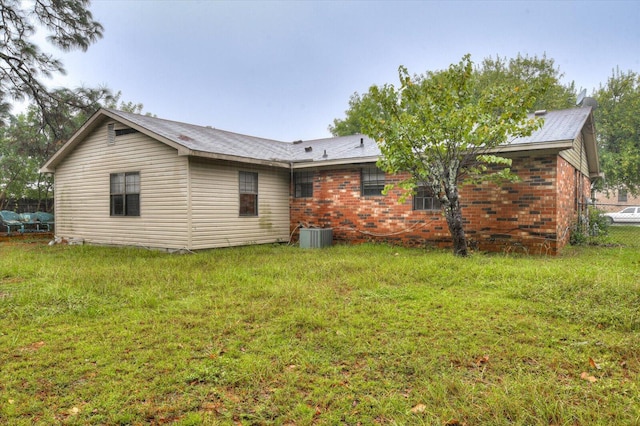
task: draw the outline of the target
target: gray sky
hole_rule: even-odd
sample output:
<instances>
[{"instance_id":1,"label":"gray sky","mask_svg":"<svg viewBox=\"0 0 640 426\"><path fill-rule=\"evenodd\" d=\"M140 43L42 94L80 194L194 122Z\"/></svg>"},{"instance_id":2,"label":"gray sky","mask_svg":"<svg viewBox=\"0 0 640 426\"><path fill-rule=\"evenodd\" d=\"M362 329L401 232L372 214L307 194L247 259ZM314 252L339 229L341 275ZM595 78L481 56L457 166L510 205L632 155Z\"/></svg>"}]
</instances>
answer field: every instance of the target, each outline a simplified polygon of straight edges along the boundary
<instances>
[{"instance_id":1,"label":"gray sky","mask_svg":"<svg viewBox=\"0 0 640 426\"><path fill-rule=\"evenodd\" d=\"M514 57L519 54L552 58L565 75L564 82L574 81L577 89L585 88L590 93L611 76L614 68L640 72L640 2L590 1L527 2L523 1L290 1L94 0L90 6L94 16L105 28L104 37L84 52L56 53L67 69L67 76L54 79L50 84L72 87L106 85L114 91L122 91L122 100L144 104L144 110L163 118L214 127L240 133L286 141L330 137L327 127L336 118L342 118L352 92L366 92L372 84L397 83L397 66L404 65L413 73L444 69L469 52L476 63L489 56Z\"/></svg>"}]
</instances>

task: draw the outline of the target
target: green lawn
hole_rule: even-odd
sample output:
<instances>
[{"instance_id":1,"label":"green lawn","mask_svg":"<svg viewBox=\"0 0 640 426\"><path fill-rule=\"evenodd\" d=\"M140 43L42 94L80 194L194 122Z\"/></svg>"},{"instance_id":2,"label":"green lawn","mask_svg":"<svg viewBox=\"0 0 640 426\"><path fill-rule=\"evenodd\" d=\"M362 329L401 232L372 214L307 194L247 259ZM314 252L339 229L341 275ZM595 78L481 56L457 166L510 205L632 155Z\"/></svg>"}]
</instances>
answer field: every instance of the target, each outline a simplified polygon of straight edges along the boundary
<instances>
[{"instance_id":1,"label":"green lawn","mask_svg":"<svg viewBox=\"0 0 640 426\"><path fill-rule=\"evenodd\" d=\"M303 425L307 424L546 425L640 425L640 249L620 246L569 248L559 257L529 257L477 254L461 260L446 252L396 248L382 245L338 246L317 251L285 246L262 246L214 250L181 256L152 251L83 246L49 246L34 243L0 244L0 424L54 424L250 424Z\"/></svg>"}]
</instances>

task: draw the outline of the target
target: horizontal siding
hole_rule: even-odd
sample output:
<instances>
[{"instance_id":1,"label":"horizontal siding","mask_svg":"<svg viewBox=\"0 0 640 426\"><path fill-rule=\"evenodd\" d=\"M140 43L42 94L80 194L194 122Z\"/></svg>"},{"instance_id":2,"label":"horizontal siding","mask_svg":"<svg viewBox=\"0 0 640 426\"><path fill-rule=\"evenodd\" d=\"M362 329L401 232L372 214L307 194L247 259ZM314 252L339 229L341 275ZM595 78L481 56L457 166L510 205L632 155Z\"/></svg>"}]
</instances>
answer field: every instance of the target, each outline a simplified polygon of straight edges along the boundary
<instances>
[{"instance_id":1,"label":"horizontal siding","mask_svg":"<svg viewBox=\"0 0 640 426\"><path fill-rule=\"evenodd\" d=\"M576 139L574 140L572 148L564 151L560 152L560 156L569 162L575 168L582 171L582 173L588 176L589 174L588 166L587 157L582 134L580 133Z\"/></svg>"},{"instance_id":2,"label":"horizontal siding","mask_svg":"<svg viewBox=\"0 0 640 426\"><path fill-rule=\"evenodd\" d=\"M192 248L197 249L287 241L289 236L289 171L264 167L247 167L221 162L193 158L190 162L190 169L192 233ZM239 217L239 185L238 180L239 170L258 172L258 217Z\"/></svg>"},{"instance_id":3,"label":"horizontal siding","mask_svg":"<svg viewBox=\"0 0 640 426\"><path fill-rule=\"evenodd\" d=\"M56 235L65 238L80 238L90 243L134 245L167 248L187 248L188 242L187 207L188 203L187 184L187 158L177 156L177 151L140 133L135 133L116 137L116 144L107 145L106 121L72 151L58 167L55 174L56 220ZM140 171L140 217L110 217L110 198L109 177L111 173Z\"/></svg>"}]
</instances>

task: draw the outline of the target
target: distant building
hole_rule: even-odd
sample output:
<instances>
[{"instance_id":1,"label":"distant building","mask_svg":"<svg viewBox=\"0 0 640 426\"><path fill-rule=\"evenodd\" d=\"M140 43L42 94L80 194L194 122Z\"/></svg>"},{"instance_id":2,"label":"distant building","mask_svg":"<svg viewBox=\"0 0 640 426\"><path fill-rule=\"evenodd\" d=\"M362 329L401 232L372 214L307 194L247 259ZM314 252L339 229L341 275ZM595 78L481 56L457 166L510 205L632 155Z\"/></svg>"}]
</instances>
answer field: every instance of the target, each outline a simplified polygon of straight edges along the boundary
<instances>
[{"instance_id":1,"label":"distant building","mask_svg":"<svg viewBox=\"0 0 640 426\"><path fill-rule=\"evenodd\" d=\"M640 206L640 196L634 196L625 189L614 189L607 192L606 191L596 192L594 201L596 206L601 210L608 212L616 212L627 206Z\"/></svg>"}]
</instances>

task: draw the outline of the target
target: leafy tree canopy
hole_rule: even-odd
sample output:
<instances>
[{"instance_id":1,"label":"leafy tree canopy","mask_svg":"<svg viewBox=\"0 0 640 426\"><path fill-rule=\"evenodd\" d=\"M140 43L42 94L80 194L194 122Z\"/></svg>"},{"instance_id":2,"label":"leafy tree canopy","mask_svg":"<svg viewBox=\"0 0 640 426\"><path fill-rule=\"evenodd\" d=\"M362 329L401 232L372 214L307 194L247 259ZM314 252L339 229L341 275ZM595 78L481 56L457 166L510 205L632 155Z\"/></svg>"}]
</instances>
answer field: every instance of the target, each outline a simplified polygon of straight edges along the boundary
<instances>
[{"instance_id":1,"label":"leafy tree canopy","mask_svg":"<svg viewBox=\"0 0 640 426\"><path fill-rule=\"evenodd\" d=\"M541 124L540 120L528 118L527 113L535 102L535 88L527 85L499 84L481 86L470 57L466 55L461 61L445 70L412 76L401 66L399 70L399 88L389 84L380 87L372 86L367 95L367 106L364 118L364 133L378 141L382 155L377 165L389 173L409 172L409 177L398 185L411 193L418 186L427 187L442 204L454 245L454 254L464 256L468 253L460 205L459 186L467 179L511 178L508 159L491 154L491 149L508 142L512 138L529 135Z\"/></svg>"},{"instance_id":2,"label":"leafy tree canopy","mask_svg":"<svg viewBox=\"0 0 640 426\"><path fill-rule=\"evenodd\" d=\"M555 65L554 60L545 56L539 57L532 57L519 55L515 58L510 59L498 57L484 59L481 64L475 67L472 72L476 81L473 96L481 96L482 91L494 86L528 87L531 92L535 94L535 102L528 107L529 112L541 109L560 109L574 107L576 98L576 92L574 82L565 85L560 82L564 75ZM363 118L375 110L370 98L370 93L360 94L356 92L349 98L349 107L346 111L343 119L336 118L329 127L329 131L335 136L345 136L363 132Z\"/></svg>"},{"instance_id":3,"label":"leafy tree canopy","mask_svg":"<svg viewBox=\"0 0 640 426\"><path fill-rule=\"evenodd\" d=\"M47 174L40 174L38 170L45 161L55 153L91 115L102 106L140 114L143 108L141 103L126 102L120 101L121 91L111 97L106 89L78 89L72 92L67 89L57 89L48 100L46 115L38 106L31 104L24 113L9 117L7 125L0 128L0 207L4 208L6 202L10 199L29 198L39 200L44 200L52 197L52 177ZM81 107L76 107L77 103L65 101L70 97L82 99Z\"/></svg>"},{"instance_id":4,"label":"leafy tree canopy","mask_svg":"<svg viewBox=\"0 0 640 426\"><path fill-rule=\"evenodd\" d=\"M50 54L42 51L32 40L37 28L48 32L48 40L52 45L65 51L76 49L86 50L94 42L102 36L103 26L94 20L88 8L89 0L36 0L32 1L10 0L0 0L0 36L3 40L0 44L0 123L6 122L10 108L10 101L31 100L41 111L44 119L55 132L57 121L55 113L50 107L54 104L66 103L74 107L86 107L83 90L78 93L67 90L50 92L40 78L48 78L55 74L65 74L62 63Z\"/></svg>"},{"instance_id":5,"label":"leafy tree canopy","mask_svg":"<svg viewBox=\"0 0 640 426\"><path fill-rule=\"evenodd\" d=\"M605 85L601 85L595 93L595 97L598 103L598 108L594 115L597 129L601 166L605 176L606 189L625 189L635 195L640 194L640 75L632 71L624 72L616 69L609 78Z\"/></svg>"},{"instance_id":6,"label":"leafy tree canopy","mask_svg":"<svg viewBox=\"0 0 640 426\"><path fill-rule=\"evenodd\" d=\"M495 85L528 86L535 95L535 102L531 106L529 112L537 110L555 110L575 107L576 93L574 81L566 85L560 81L564 75L555 64L554 60L545 56L539 57L535 56L531 57L519 55L515 58L485 58L475 72L479 79L478 88L486 88Z\"/></svg>"}]
</instances>

